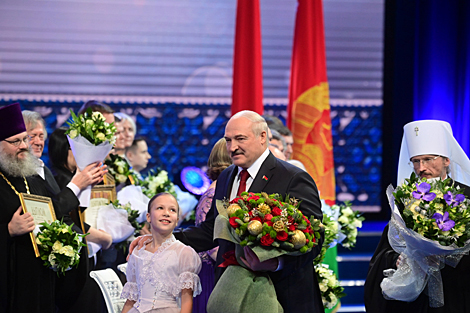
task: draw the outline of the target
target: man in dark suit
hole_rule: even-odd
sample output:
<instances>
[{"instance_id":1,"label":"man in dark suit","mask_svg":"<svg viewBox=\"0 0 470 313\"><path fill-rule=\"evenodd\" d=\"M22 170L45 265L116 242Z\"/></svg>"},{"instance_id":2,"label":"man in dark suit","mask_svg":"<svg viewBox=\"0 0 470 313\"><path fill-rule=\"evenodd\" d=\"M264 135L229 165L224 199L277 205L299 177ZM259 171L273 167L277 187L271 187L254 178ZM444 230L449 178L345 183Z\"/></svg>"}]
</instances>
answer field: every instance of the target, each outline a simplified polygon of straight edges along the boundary
<instances>
[{"instance_id":1,"label":"man in dark suit","mask_svg":"<svg viewBox=\"0 0 470 313\"><path fill-rule=\"evenodd\" d=\"M234 115L227 123L224 136L227 142L227 148L234 164L222 172L217 181L214 199L233 199L242 191L276 193L300 200L300 210L308 217L313 216L318 219L322 219L321 205L316 185L312 178L304 171L286 162L277 159L268 151L267 125L264 119L256 113L251 111L243 111ZM320 251L323 237L311 252L301 256L284 256L261 262L246 247L244 263L254 271L267 272L274 284L278 300L282 306L285 312L324 312L321 296L313 265L313 260ZM199 227L190 227L174 234L177 239L199 251L205 251L214 248L217 244L213 239L214 222L218 212L214 201L205 221ZM217 257L217 265L221 264L225 253L234 249L234 244L224 240L218 240L219 250ZM216 280L223 274L224 268L216 267ZM245 176L246 180L240 177Z\"/></svg>"}]
</instances>

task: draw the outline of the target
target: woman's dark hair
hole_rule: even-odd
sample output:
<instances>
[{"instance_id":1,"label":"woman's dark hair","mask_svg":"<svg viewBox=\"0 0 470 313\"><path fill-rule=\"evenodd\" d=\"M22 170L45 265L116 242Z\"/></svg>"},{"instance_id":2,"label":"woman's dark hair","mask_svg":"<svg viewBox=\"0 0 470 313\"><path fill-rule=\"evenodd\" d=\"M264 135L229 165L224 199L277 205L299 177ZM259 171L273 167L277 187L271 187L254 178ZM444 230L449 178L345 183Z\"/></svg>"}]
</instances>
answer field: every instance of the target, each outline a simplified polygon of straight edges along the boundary
<instances>
[{"instance_id":1,"label":"woman's dark hair","mask_svg":"<svg viewBox=\"0 0 470 313\"><path fill-rule=\"evenodd\" d=\"M60 127L55 130L49 137L48 149L49 157L51 162L54 167L62 169L67 169L67 165L68 153L70 146L66 135L65 134L68 128L66 127Z\"/></svg>"},{"instance_id":2,"label":"woman's dark hair","mask_svg":"<svg viewBox=\"0 0 470 313\"><path fill-rule=\"evenodd\" d=\"M179 218L180 209L179 204L175 196L172 194L168 192L162 192L157 194L151 198L148 204L148 213L150 213L152 203L159 197L164 195L168 195L172 196L175 200L177 204L178 211L177 214Z\"/></svg>"}]
</instances>

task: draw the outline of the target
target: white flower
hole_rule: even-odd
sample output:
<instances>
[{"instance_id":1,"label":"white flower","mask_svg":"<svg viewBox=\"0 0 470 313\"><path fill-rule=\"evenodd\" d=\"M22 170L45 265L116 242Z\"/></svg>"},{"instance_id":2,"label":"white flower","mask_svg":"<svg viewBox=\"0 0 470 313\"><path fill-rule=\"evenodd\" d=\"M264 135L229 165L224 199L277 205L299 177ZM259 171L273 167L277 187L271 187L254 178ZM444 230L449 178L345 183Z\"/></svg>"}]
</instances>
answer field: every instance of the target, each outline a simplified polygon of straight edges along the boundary
<instances>
[{"instance_id":1,"label":"white flower","mask_svg":"<svg viewBox=\"0 0 470 313\"><path fill-rule=\"evenodd\" d=\"M73 248L69 245L62 247L59 251L60 254L63 254L69 257L73 257L74 256L74 252Z\"/></svg>"},{"instance_id":2,"label":"white flower","mask_svg":"<svg viewBox=\"0 0 470 313\"><path fill-rule=\"evenodd\" d=\"M104 134L102 132L98 133L95 137L97 139L101 141L105 141L105 139L106 139Z\"/></svg>"},{"instance_id":3,"label":"white flower","mask_svg":"<svg viewBox=\"0 0 470 313\"><path fill-rule=\"evenodd\" d=\"M338 218L338 222L342 223L343 224L347 224L349 223L349 219L344 215L343 215Z\"/></svg>"},{"instance_id":4,"label":"white flower","mask_svg":"<svg viewBox=\"0 0 470 313\"><path fill-rule=\"evenodd\" d=\"M357 228L361 228L362 226L362 221L357 219L355 219L352 224L353 226Z\"/></svg>"},{"instance_id":5,"label":"white flower","mask_svg":"<svg viewBox=\"0 0 470 313\"><path fill-rule=\"evenodd\" d=\"M121 174L117 174L116 176L116 180L120 183L124 183L127 179L127 177L125 175Z\"/></svg>"},{"instance_id":6,"label":"white flower","mask_svg":"<svg viewBox=\"0 0 470 313\"><path fill-rule=\"evenodd\" d=\"M348 216L353 215L354 213L351 208L347 207L343 209L341 213L343 214L341 215Z\"/></svg>"},{"instance_id":7,"label":"white flower","mask_svg":"<svg viewBox=\"0 0 470 313\"><path fill-rule=\"evenodd\" d=\"M73 139L77 137L78 135L78 134L77 130L73 129L71 130L70 130L69 134L68 134L71 139Z\"/></svg>"},{"instance_id":8,"label":"white flower","mask_svg":"<svg viewBox=\"0 0 470 313\"><path fill-rule=\"evenodd\" d=\"M93 112L92 115L92 119L96 121L101 120L105 120L105 119L102 113L100 112Z\"/></svg>"},{"instance_id":9,"label":"white flower","mask_svg":"<svg viewBox=\"0 0 470 313\"><path fill-rule=\"evenodd\" d=\"M51 253L48 258L49 263L53 266L56 264L55 259L55 255L52 253Z\"/></svg>"},{"instance_id":10,"label":"white flower","mask_svg":"<svg viewBox=\"0 0 470 313\"><path fill-rule=\"evenodd\" d=\"M328 288L327 284L322 282L322 283L319 284L320 289L323 293L324 292L328 290Z\"/></svg>"},{"instance_id":11,"label":"white flower","mask_svg":"<svg viewBox=\"0 0 470 313\"><path fill-rule=\"evenodd\" d=\"M59 251L63 246L63 244L61 242L57 241L53 244L52 250L55 252Z\"/></svg>"}]
</instances>

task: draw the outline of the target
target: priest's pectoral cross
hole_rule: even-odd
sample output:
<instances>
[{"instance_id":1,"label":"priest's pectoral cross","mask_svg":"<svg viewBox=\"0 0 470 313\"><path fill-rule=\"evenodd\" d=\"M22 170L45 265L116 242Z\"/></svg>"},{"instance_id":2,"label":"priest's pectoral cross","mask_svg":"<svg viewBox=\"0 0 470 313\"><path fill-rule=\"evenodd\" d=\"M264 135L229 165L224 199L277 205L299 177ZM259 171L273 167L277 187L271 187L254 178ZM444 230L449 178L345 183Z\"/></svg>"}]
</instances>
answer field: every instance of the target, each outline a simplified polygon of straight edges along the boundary
<instances>
[{"instance_id":1,"label":"priest's pectoral cross","mask_svg":"<svg viewBox=\"0 0 470 313\"><path fill-rule=\"evenodd\" d=\"M416 136L418 136L418 134L419 128L417 127L415 127L414 130L416 132Z\"/></svg>"}]
</instances>

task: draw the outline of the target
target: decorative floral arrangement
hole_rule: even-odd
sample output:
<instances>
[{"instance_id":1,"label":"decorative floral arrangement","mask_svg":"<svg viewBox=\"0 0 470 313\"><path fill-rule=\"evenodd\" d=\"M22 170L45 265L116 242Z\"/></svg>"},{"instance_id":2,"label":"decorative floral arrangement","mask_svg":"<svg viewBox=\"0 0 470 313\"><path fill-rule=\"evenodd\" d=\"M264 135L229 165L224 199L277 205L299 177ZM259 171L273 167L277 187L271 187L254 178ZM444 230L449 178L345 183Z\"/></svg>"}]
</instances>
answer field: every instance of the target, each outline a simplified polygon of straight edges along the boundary
<instances>
[{"instance_id":1,"label":"decorative floral arrangement","mask_svg":"<svg viewBox=\"0 0 470 313\"><path fill-rule=\"evenodd\" d=\"M413 173L410 178L405 180L405 182L402 186L398 186L393 194L395 198L395 203L398 207L406 226L410 229L427 238L437 242L443 246L449 246L454 244L459 247L464 247L470 235L470 200L465 197L459 187L449 186L450 178L443 181L439 179L435 180L419 179L417 175Z\"/></svg>"},{"instance_id":2,"label":"decorative floral arrangement","mask_svg":"<svg viewBox=\"0 0 470 313\"><path fill-rule=\"evenodd\" d=\"M255 193L243 192L239 197L224 203L229 219L230 225L240 240L240 246L258 246L279 248L286 251L297 251L305 253L311 250L317 243L317 238L320 238L320 231L323 226L320 221L312 217L310 221L298 208L299 204L298 200L292 198L287 202L283 202L282 197L277 194Z\"/></svg>"},{"instance_id":3,"label":"decorative floral arrangement","mask_svg":"<svg viewBox=\"0 0 470 313\"><path fill-rule=\"evenodd\" d=\"M125 183L130 175L132 175L132 171L129 164L125 159L120 156L115 154L111 154L108 159L105 160L105 164L107 165L108 171L113 177L115 180L117 184Z\"/></svg>"},{"instance_id":4,"label":"decorative floral arrangement","mask_svg":"<svg viewBox=\"0 0 470 313\"><path fill-rule=\"evenodd\" d=\"M155 195L162 192L168 192L172 194L176 197L175 189L174 188L174 184L169 180L167 171L161 170L156 170L158 171L151 170L147 176L143 180L139 181L139 184L142 188L143 193L148 197L151 198Z\"/></svg>"},{"instance_id":5,"label":"decorative floral arrangement","mask_svg":"<svg viewBox=\"0 0 470 313\"><path fill-rule=\"evenodd\" d=\"M139 212L136 210L132 209L131 205L129 202L125 205L121 205L118 200L116 200L112 202L112 203L116 210L117 209L124 209L128 214L128 220L130 223L135 229L134 235L140 236L139 231L142 229L143 223L141 224L136 220L139 216Z\"/></svg>"},{"instance_id":6,"label":"decorative floral arrangement","mask_svg":"<svg viewBox=\"0 0 470 313\"><path fill-rule=\"evenodd\" d=\"M66 123L71 127L65 132L72 140L80 135L86 139L92 144L97 145L107 141L111 144L114 144L116 139L114 135L116 131L115 123L108 124L105 118L102 113L98 112L92 112L91 107L83 114L78 116L71 110L72 121Z\"/></svg>"},{"instance_id":7,"label":"decorative floral arrangement","mask_svg":"<svg viewBox=\"0 0 470 313\"><path fill-rule=\"evenodd\" d=\"M334 210L339 210L339 215L338 219L339 227L339 232L345 236L340 236L344 238L341 242L342 246L349 249L353 248L355 246L357 238L357 228L362 228L362 222L365 218L361 216L362 212L352 210L352 205L349 201L345 201L343 205L333 205L332 208Z\"/></svg>"},{"instance_id":8,"label":"decorative floral arrangement","mask_svg":"<svg viewBox=\"0 0 470 313\"><path fill-rule=\"evenodd\" d=\"M344 292L344 288L340 286L340 284L335 274L327 265L323 264L316 264L315 267L315 271L317 275L319 285L322 296L322 300L323 304L326 308L331 309L337 305L338 300L346 295Z\"/></svg>"},{"instance_id":9,"label":"decorative floral arrangement","mask_svg":"<svg viewBox=\"0 0 470 313\"><path fill-rule=\"evenodd\" d=\"M36 241L40 254L40 258L44 261L44 265L56 271L58 276L61 274L65 275L65 272L74 266L78 266L80 259L79 252L82 246L87 246L83 243L83 239L86 235L79 234L72 230L72 225L71 227L60 221L56 220L49 224L44 222L40 224L40 231L36 237Z\"/></svg>"},{"instance_id":10,"label":"decorative floral arrangement","mask_svg":"<svg viewBox=\"0 0 470 313\"><path fill-rule=\"evenodd\" d=\"M325 256L326 252L330 247L333 242L338 239L338 222L336 221L331 217L325 214L324 213L322 223L324 226L324 240L321 251L320 252L314 260L314 264L318 264L322 263Z\"/></svg>"}]
</instances>

